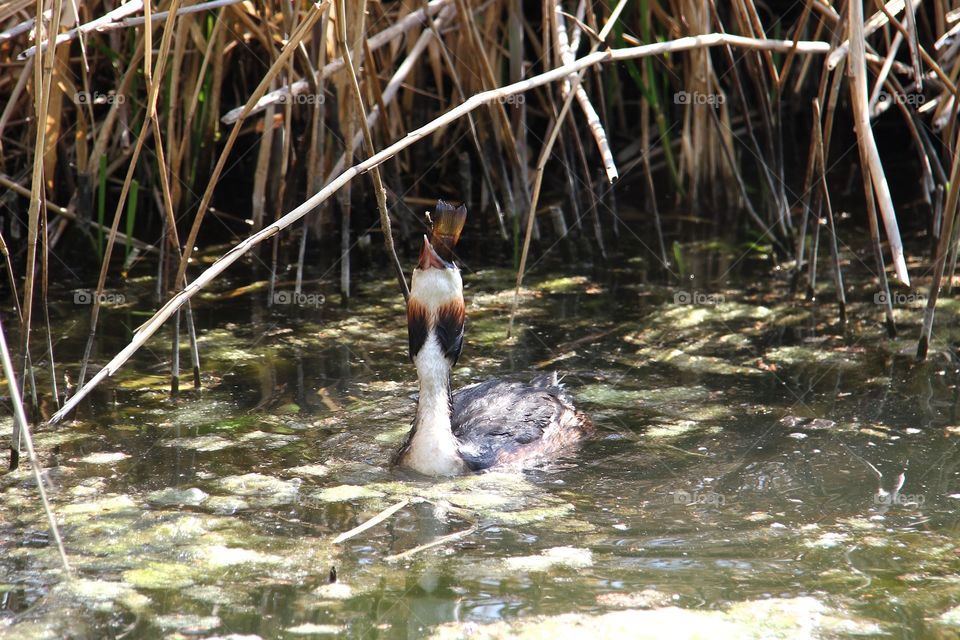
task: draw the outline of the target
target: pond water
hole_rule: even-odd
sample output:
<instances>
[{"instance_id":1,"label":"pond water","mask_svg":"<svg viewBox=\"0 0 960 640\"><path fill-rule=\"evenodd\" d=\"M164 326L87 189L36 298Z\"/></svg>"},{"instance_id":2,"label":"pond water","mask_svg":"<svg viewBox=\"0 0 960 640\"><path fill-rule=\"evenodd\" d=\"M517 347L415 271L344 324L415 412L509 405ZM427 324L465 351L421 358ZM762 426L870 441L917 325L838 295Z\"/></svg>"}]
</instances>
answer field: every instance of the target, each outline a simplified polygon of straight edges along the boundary
<instances>
[{"instance_id":1,"label":"pond water","mask_svg":"<svg viewBox=\"0 0 960 640\"><path fill-rule=\"evenodd\" d=\"M842 332L832 303L790 299L786 274L761 261L757 278L722 276L727 265L721 260L682 287L644 280L633 262L601 272L532 273L523 290L517 337L505 342L513 273L505 270L467 271L468 342L454 377L457 386L495 375L521 379L552 368L561 371L579 407L592 415L599 434L563 461L525 473L493 473L435 482L388 469L387 462L412 420L415 378L406 355L404 309L389 277L361 283L349 310L333 305L330 285L308 284L306 304L265 306L266 288L209 291L195 299L205 389L168 400L164 370L169 338L156 338L67 424L35 435L76 579L63 581L29 471L0 475L0 638L321 637L405 638L584 637L959 637L960 587L958 368L953 352L960 304L942 301L931 360L921 365L912 360L922 300L896 309L902 338L887 340L871 283L853 269L848 327ZM150 281L132 280L107 309L97 361L116 353L152 306ZM53 308L61 359L83 347L86 310L67 303ZM333 539L396 504L400 507L381 522L338 544ZM10 423L0 424L0 441L8 442Z\"/></svg>"}]
</instances>

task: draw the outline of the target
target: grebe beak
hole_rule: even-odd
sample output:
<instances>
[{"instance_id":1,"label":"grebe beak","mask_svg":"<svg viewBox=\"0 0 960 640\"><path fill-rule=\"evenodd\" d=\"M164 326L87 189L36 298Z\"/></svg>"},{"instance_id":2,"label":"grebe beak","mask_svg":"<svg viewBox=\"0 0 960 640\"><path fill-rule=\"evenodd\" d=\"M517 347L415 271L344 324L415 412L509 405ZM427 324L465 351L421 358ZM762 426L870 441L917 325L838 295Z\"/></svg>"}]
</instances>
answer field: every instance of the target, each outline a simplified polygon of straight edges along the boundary
<instances>
[{"instance_id":1,"label":"grebe beak","mask_svg":"<svg viewBox=\"0 0 960 640\"><path fill-rule=\"evenodd\" d=\"M426 235L424 235L424 240L419 259L418 268L422 270L433 268L446 268L451 266L442 259L434 249Z\"/></svg>"}]
</instances>

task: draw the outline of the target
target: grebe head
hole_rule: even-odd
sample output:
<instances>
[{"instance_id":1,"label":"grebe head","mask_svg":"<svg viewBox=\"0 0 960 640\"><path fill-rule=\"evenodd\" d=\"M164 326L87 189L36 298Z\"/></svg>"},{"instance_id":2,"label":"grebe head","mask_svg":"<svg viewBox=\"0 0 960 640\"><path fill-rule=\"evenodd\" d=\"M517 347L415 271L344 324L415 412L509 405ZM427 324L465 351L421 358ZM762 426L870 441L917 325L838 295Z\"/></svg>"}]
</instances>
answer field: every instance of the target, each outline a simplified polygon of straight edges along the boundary
<instances>
[{"instance_id":1,"label":"grebe head","mask_svg":"<svg viewBox=\"0 0 960 640\"><path fill-rule=\"evenodd\" d=\"M448 384L450 370L456 362L462 349L465 310L460 272L454 261L453 250L464 226L467 213L465 205L456 206L438 199L431 225L431 237L424 236L418 263L413 273L410 296L407 307L410 358L416 364L421 384L440 384L440 376Z\"/></svg>"},{"instance_id":2,"label":"grebe head","mask_svg":"<svg viewBox=\"0 0 960 640\"><path fill-rule=\"evenodd\" d=\"M456 362L462 349L464 318L465 314L462 281L459 269L452 261L444 259L436 250L428 238L424 236L418 266L414 269L410 297L407 306L409 353L421 373L421 361L418 357L428 343L434 340L437 348L430 351L430 357L432 368L440 368L440 355L446 363L448 372Z\"/></svg>"}]
</instances>

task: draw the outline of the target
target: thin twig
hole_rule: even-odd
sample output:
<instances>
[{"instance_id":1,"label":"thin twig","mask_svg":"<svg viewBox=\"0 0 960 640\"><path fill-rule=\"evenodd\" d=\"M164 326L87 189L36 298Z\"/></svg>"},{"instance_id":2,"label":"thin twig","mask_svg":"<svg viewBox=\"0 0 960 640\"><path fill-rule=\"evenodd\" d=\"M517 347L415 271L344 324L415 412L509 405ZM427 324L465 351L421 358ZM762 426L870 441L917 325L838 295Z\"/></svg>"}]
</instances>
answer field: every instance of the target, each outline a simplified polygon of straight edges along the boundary
<instances>
[{"instance_id":1,"label":"thin twig","mask_svg":"<svg viewBox=\"0 0 960 640\"><path fill-rule=\"evenodd\" d=\"M477 531L479 525L475 523L467 529L444 536L439 537L427 543L418 546L401 553L384 557L384 561L392 563L409 558L416 554L428 549L448 543L470 535Z\"/></svg>"},{"instance_id":2,"label":"thin twig","mask_svg":"<svg viewBox=\"0 0 960 640\"><path fill-rule=\"evenodd\" d=\"M385 509L375 516L371 518L354 528L340 534L333 540L333 544L339 544L344 542L383 522L395 513L411 503L410 499L405 499Z\"/></svg>"}]
</instances>

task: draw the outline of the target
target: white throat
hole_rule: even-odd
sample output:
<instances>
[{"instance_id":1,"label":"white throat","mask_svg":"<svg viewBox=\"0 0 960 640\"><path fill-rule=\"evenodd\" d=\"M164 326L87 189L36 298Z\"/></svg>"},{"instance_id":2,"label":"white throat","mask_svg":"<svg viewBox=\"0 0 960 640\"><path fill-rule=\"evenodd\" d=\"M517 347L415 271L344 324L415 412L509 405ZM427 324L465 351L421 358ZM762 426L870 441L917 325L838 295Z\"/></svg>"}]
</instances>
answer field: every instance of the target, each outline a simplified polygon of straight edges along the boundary
<instances>
[{"instance_id":1,"label":"white throat","mask_svg":"<svg viewBox=\"0 0 960 640\"><path fill-rule=\"evenodd\" d=\"M450 398L450 366L443 354L436 336L431 332L415 359L419 382L419 397L413 433L403 460L404 465L424 475L439 476L459 475L465 471L466 467L458 451L459 443L452 432Z\"/></svg>"}]
</instances>

